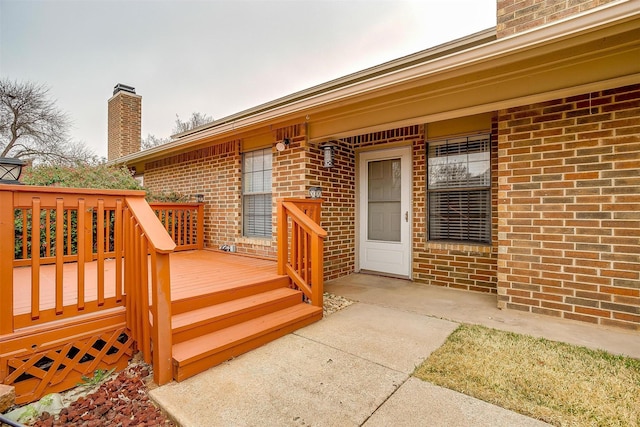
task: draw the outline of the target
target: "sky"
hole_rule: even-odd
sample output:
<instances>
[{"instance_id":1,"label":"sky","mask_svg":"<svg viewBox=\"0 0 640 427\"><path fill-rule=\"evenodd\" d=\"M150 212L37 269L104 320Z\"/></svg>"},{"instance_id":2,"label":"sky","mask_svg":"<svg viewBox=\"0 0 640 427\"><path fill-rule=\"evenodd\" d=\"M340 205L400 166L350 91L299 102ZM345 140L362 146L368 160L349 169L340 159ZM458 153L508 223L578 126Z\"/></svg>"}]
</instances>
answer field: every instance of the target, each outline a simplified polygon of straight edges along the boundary
<instances>
[{"instance_id":1,"label":"sky","mask_svg":"<svg viewBox=\"0 0 640 427\"><path fill-rule=\"evenodd\" d=\"M495 26L497 0L198 0L83 0L0 0L0 77L45 84L50 88L49 95L71 120L70 136L76 141L83 142L102 158L107 154L107 103L117 83L133 86L142 98L142 137L152 134L158 137L169 137L177 115L185 121L194 112L201 112L218 119L319 84Z\"/></svg>"}]
</instances>

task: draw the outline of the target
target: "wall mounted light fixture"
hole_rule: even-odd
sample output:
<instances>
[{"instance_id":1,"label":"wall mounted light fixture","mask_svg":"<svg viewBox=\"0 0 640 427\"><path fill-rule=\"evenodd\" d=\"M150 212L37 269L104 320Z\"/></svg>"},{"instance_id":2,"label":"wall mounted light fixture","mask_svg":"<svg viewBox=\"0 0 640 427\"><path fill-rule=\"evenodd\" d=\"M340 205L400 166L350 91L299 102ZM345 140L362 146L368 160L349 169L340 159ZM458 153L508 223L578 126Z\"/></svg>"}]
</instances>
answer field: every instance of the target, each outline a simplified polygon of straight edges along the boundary
<instances>
[{"instance_id":1,"label":"wall mounted light fixture","mask_svg":"<svg viewBox=\"0 0 640 427\"><path fill-rule=\"evenodd\" d=\"M15 158L8 158L0 157L0 183L5 184L21 184L18 180L22 172L22 168L26 163L25 161Z\"/></svg>"},{"instance_id":2,"label":"wall mounted light fixture","mask_svg":"<svg viewBox=\"0 0 640 427\"><path fill-rule=\"evenodd\" d=\"M311 199L318 199L322 197L322 188L320 187L310 187L309 190L309 195Z\"/></svg>"},{"instance_id":3,"label":"wall mounted light fixture","mask_svg":"<svg viewBox=\"0 0 640 427\"><path fill-rule=\"evenodd\" d=\"M290 143L290 139L288 138L284 138L282 141L277 143L276 145L276 149L278 152L282 152L284 150L289 147Z\"/></svg>"},{"instance_id":4,"label":"wall mounted light fixture","mask_svg":"<svg viewBox=\"0 0 640 427\"><path fill-rule=\"evenodd\" d=\"M334 167L334 159L335 149L336 145L330 142L325 144L322 147L324 154L324 167L326 168L330 168Z\"/></svg>"},{"instance_id":5,"label":"wall mounted light fixture","mask_svg":"<svg viewBox=\"0 0 640 427\"><path fill-rule=\"evenodd\" d=\"M195 194L195 198L197 203L204 203L204 194Z\"/></svg>"}]
</instances>

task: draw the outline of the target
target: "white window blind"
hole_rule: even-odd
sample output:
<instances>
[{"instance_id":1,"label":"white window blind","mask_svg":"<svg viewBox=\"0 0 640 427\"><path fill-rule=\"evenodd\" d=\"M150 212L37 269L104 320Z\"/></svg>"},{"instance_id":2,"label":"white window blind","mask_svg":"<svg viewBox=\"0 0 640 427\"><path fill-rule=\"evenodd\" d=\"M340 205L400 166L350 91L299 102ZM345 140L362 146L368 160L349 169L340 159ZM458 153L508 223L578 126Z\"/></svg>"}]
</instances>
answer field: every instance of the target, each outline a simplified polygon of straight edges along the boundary
<instances>
[{"instance_id":1,"label":"white window blind","mask_svg":"<svg viewBox=\"0 0 640 427\"><path fill-rule=\"evenodd\" d=\"M270 148L243 153L243 235L250 237L271 237L272 233L272 196L271 192L272 176L272 156Z\"/></svg>"},{"instance_id":2,"label":"white window blind","mask_svg":"<svg viewBox=\"0 0 640 427\"><path fill-rule=\"evenodd\" d=\"M490 137L485 135L428 142L428 208L429 240L436 240L491 243L490 149Z\"/></svg>"}]
</instances>

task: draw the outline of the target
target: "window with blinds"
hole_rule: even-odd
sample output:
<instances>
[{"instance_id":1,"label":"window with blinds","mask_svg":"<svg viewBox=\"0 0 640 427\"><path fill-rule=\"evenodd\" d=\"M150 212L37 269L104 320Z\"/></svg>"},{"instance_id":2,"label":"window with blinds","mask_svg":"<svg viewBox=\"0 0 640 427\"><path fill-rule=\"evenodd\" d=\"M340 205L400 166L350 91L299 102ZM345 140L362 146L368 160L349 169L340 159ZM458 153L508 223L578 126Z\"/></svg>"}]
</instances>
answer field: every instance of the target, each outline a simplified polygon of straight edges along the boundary
<instances>
[{"instance_id":1,"label":"window with blinds","mask_svg":"<svg viewBox=\"0 0 640 427\"><path fill-rule=\"evenodd\" d=\"M249 237L272 237L272 196L271 192L272 182L272 156L271 149L264 149L248 152L243 154L242 189L243 187L243 235Z\"/></svg>"},{"instance_id":2,"label":"window with blinds","mask_svg":"<svg viewBox=\"0 0 640 427\"><path fill-rule=\"evenodd\" d=\"M436 240L487 243L491 243L491 205L490 184L491 180L490 149L490 136L482 135L429 142L427 147L428 167L428 180L427 184L429 240Z\"/></svg>"}]
</instances>

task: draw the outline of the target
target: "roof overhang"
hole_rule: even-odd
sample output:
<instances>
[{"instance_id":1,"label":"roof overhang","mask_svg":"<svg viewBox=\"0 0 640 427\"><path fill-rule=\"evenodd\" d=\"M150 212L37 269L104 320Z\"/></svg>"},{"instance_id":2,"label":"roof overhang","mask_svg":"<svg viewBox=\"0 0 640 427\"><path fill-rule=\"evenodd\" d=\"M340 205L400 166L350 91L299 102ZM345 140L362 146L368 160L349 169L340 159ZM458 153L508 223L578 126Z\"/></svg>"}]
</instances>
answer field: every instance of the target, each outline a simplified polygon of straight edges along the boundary
<instances>
[{"instance_id":1,"label":"roof overhang","mask_svg":"<svg viewBox=\"0 0 640 427\"><path fill-rule=\"evenodd\" d=\"M488 30L317 86L219 120L184 134L166 144L126 156L111 162L117 164L138 164L206 144L224 141L266 126L294 120L307 122L309 138L317 141L375 130L463 116L640 82L640 1L622 0L553 23L497 40L493 30Z\"/></svg>"}]
</instances>

